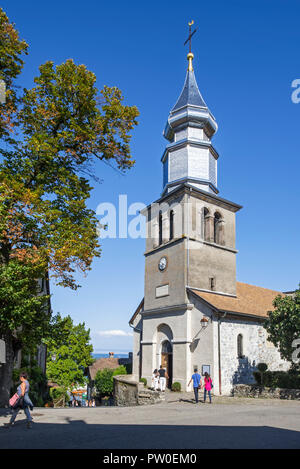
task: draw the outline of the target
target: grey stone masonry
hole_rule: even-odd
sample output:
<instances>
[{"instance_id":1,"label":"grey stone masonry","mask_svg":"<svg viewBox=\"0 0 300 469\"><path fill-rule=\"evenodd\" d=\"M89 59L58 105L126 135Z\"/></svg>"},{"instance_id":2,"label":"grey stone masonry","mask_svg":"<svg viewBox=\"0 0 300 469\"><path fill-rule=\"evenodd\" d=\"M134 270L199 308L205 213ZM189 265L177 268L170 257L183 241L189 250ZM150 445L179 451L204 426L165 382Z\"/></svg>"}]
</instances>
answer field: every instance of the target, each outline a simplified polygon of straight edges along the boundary
<instances>
[{"instance_id":1,"label":"grey stone masonry","mask_svg":"<svg viewBox=\"0 0 300 469\"><path fill-rule=\"evenodd\" d=\"M300 400L300 389L273 388L270 388L257 385L251 385L240 384L233 386L233 395L236 397L242 397L265 398L272 398L296 400Z\"/></svg>"},{"instance_id":2,"label":"grey stone masonry","mask_svg":"<svg viewBox=\"0 0 300 469\"><path fill-rule=\"evenodd\" d=\"M286 371L291 367L289 363L281 359L279 352L272 344L268 342L266 331L260 322L232 319L222 319L221 326L221 352L222 374L222 390L224 394L230 394L233 385L241 384L254 385L255 381L252 373L257 370L256 365L262 362L267 364L270 371L280 370L281 371ZM243 358L238 358L237 342L237 338L240 333L243 338Z\"/></svg>"},{"instance_id":3,"label":"grey stone masonry","mask_svg":"<svg viewBox=\"0 0 300 469\"><path fill-rule=\"evenodd\" d=\"M164 394L157 391L153 391L149 389L145 388L143 383L139 383L134 375L118 375L114 377L114 405L122 407L132 406L147 405L156 404L164 401Z\"/></svg>"}]
</instances>

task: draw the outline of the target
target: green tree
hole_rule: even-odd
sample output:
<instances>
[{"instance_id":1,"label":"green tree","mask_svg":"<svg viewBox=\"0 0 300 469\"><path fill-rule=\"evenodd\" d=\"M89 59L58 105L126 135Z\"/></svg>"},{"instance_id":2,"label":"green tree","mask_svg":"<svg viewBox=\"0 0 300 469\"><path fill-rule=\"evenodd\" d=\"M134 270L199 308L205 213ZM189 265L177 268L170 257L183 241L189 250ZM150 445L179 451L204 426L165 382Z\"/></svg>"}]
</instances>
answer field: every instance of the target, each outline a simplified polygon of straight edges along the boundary
<instances>
[{"instance_id":1,"label":"green tree","mask_svg":"<svg viewBox=\"0 0 300 469\"><path fill-rule=\"evenodd\" d=\"M268 335L268 340L272 342L279 349L281 357L291 363L293 368L299 368L299 364L295 363L292 356L295 351L295 347L293 347L293 343L295 340L300 338L300 289L297 289L295 293L296 294L284 296L280 295L276 297L273 303L275 310L268 313L268 319L265 324Z\"/></svg>"},{"instance_id":2,"label":"green tree","mask_svg":"<svg viewBox=\"0 0 300 469\"><path fill-rule=\"evenodd\" d=\"M9 22L4 12L0 9L0 44L3 48L1 57L0 70L7 86L7 103L0 110L0 136L5 144L0 147L1 162L0 167L0 260L2 267L2 292L0 318L0 332L5 339L7 350L7 363L0 368L0 404L7 403L12 374L13 356L24 341L37 341L44 333L44 320L35 332L34 327L45 308L43 300L34 293L34 281L49 271L50 275L58 285L75 289L79 286L74 277L76 271L84 273L90 270L93 258L100 256L95 212L86 206L92 190L89 180L97 180L93 165L98 159L123 172L131 168L134 162L130 152L130 132L137 123L137 107L124 105L121 91L115 87L105 87L99 93L95 85L97 77L83 65L76 65L71 59L56 67L51 61L41 65L34 87L23 91L18 98L14 89L14 81L23 68L22 54L27 53L27 44L19 39L16 29ZM11 269L18 269L19 275L24 275L24 283L31 287L17 296L18 303L14 309L9 304L9 292L15 288ZM22 325L18 325L22 316Z\"/></svg>"},{"instance_id":3,"label":"green tree","mask_svg":"<svg viewBox=\"0 0 300 469\"><path fill-rule=\"evenodd\" d=\"M65 389L70 389L75 385L81 386L86 384L86 370L88 366L92 364L94 360L92 356L93 347L90 343L90 330L85 328L85 323L74 325L73 321L69 315L64 318L59 314L52 319L48 338L44 341L47 345L47 364L46 373L48 379Z\"/></svg>"},{"instance_id":4,"label":"green tree","mask_svg":"<svg viewBox=\"0 0 300 469\"><path fill-rule=\"evenodd\" d=\"M15 114L17 107L17 89L15 83L15 81L21 72L24 64L23 55L27 54L28 44L19 38L19 34L14 25L9 20L5 12L0 7L0 80L3 80L5 87L5 102L0 103L0 138L6 135L7 137L16 124L15 118Z\"/></svg>"},{"instance_id":5,"label":"green tree","mask_svg":"<svg viewBox=\"0 0 300 469\"><path fill-rule=\"evenodd\" d=\"M106 368L102 370L98 370L95 377L95 387L98 395L103 396L111 394L113 391L113 377L119 375L126 375L127 373L125 366L121 365L115 369L108 369Z\"/></svg>"}]
</instances>

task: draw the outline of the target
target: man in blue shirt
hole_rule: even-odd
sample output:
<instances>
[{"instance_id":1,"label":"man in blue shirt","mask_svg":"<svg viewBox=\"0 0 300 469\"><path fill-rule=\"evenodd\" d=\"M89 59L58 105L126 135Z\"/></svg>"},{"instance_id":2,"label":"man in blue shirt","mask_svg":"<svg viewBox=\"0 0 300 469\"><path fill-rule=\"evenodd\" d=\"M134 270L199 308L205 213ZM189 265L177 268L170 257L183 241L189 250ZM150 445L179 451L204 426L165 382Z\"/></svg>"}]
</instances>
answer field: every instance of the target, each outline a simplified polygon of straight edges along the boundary
<instances>
[{"instance_id":1,"label":"man in blue shirt","mask_svg":"<svg viewBox=\"0 0 300 469\"><path fill-rule=\"evenodd\" d=\"M194 373L191 378L188 384L188 387L193 380L193 386L196 404L198 403L198 392L200 388L201 390L202 383L200 374L198 372L197 368L194 368Z\"/></svg>"}]
</instances>

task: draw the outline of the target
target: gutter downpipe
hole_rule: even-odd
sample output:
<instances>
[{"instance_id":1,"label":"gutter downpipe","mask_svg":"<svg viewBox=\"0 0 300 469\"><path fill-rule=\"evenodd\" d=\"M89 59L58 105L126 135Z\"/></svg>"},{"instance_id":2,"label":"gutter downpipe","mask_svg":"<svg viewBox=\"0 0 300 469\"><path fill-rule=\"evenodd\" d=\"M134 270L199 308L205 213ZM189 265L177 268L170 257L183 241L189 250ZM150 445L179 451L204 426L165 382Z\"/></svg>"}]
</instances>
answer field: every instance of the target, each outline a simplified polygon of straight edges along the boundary
<instances>
[{"instance_id":1,"label":"gutter downpipe","mask_svg":"<svg viewBox=\"0 0 300 469\"><path fill-rule=\"evenodd\" d=\"M221 317L219 314L218 321L218 357L219 375L219 394L222 395L222 387L221 370L221 354L220 335L220 331L221 319L226 317L226 313L227 315L226 311Z\"/></svg>"}]
</instances>

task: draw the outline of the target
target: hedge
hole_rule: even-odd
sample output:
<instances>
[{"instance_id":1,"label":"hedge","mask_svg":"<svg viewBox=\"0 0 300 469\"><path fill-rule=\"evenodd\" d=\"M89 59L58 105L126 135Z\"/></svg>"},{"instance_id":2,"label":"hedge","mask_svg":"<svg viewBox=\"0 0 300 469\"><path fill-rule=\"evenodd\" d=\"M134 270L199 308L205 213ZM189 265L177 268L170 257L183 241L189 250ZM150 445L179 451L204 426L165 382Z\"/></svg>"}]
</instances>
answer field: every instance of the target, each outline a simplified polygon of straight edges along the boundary
<instances>
[{"instance_id":1,"label":"hedge","mask_svg":"<svg viewBox=\"0 0 300 469\"><path fill-rule=\"evenodd\" d=\"M276 388L296 389L300 389L300 374L294 371L266 371L263 375L263 385L267 387ZM257 384L261 386L261 373L257 371L253 373L253 375Z\"/></svg>"}]
</instances>

